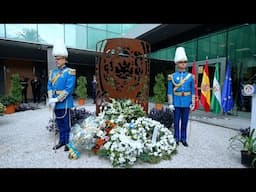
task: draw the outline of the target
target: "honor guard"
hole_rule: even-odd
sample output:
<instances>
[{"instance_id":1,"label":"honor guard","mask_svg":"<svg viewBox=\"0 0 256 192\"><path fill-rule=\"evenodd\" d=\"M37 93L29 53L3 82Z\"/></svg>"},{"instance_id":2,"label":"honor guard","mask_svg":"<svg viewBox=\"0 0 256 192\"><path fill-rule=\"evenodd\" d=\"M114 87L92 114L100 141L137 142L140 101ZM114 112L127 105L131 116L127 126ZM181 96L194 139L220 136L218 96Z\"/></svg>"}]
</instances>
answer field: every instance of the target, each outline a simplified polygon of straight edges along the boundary
<instances>
[{"instance_id":1,"label":"honor guard","mask_svg":"<svg viewBox=\"0 0 256 192\"><path fill-rule=\"evenodd\" d=\"M187 127L189 115L190 110L193 110L195 103L195 96L194 79L191 73L188 73L186 70L187 57L185 51L183 47L179 47L176 49L174 61L177 66L178 71L172 74L168 75L168 102L170 110L174 112L174 137L178 146L180 141L184 146L188 146L186 139L187 139Z\"/></svg>"},{"instance_id":2,"label":"honor guard","mask_svg":"<svg viewBox=\"0 0 256 192\"><path fill-rule=\"evenodd\" d=\"M52 53L54 57L57 68L54 69L49 72L48 89L48 94L49 100L48 104L54 111L56 117L56 121L59 129L59 143L53 147L54 150L59 148L65 145L65 151L68 151L69 136L70 132L71 125L70 114L70 110L73 106L73 101L72 94L74 90L76 79L76 73L75 69L68 68L66 65L68 56L68 52L64 44L65 43L57 42L53 47Z\"/></svg>"}]
</instances>

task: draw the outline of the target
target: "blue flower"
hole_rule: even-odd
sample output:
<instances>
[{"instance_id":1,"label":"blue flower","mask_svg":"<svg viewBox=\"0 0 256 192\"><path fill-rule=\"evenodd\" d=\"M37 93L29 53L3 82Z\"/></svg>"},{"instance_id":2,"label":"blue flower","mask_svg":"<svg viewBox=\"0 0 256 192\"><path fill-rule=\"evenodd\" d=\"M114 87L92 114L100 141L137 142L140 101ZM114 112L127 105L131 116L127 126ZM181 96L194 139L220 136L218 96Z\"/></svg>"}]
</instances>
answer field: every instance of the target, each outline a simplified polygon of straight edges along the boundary
<instances>
[{"instance_id":1,"label":"blue flower","mask_svg":"<svg viewBox=\"0 0 256 192\"><path fill-rule=\"evenodd\" d=\"M132 121L129 125L129 128L132 129L134 128L134 123Z\"/></svg>"}]
</instances>

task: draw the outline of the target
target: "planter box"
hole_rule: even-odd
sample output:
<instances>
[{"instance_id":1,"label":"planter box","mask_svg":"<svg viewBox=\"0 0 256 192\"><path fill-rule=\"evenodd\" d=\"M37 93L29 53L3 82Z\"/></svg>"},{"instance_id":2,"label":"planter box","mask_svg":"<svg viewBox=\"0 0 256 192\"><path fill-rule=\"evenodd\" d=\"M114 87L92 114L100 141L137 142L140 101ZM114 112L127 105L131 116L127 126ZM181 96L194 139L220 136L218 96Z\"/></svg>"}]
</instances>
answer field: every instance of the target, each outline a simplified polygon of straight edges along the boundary
<instances>
[{"instance_id":1,"label":"planter box","mask_svg":"<svg viewBox=\"0 0 256 192\"><path fill-rule=\"evenodd\" d=\"M250 153L249 155L248 151L241 151L241 163L247 167L251 167L252 160L256 157L256 153Z\"/></svg>"},{"instance_id":2,"label":"planter box","mask_svg":"<svg viewBox=\"0 0 256 192\"><path fill-rule=\"evenodd\" d=\"M15 105L9 105L8 107L7 105L5 112L3 113L7 114L10 114L15 112Z\"/></svg>"},{"instance_id":3,"label":"planter box","mask_svg":"<svg viewBox=\"0 0 256 192\"><path fill-rule=\"evenodd\" d=\"M78 102L79 105L81 106L85 105L85 99L79 99Z\"/></svg>"}]
</instances>

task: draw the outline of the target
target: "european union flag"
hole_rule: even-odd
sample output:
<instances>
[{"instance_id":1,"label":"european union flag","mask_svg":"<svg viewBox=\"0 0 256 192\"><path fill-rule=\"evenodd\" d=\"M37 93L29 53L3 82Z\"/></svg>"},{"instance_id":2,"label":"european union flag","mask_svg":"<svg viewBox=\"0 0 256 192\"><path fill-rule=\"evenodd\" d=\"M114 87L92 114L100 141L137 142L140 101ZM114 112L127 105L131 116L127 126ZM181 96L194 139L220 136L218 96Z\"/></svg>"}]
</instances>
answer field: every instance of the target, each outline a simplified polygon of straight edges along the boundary
<instances>
[{"instance_id":1,"label":"european union flag","mask_svg":"<svg viewBox=\"0 0 256 192\"><path fill-rule=\"evenodd\" d=\"M223 112L225 112L225 113L229 111L233 108L234 104L233 97L232 86L231 69L231 64L228 58L227 60L227 68L225 78L224 84L222 92L222 104Z\"/></svg>"}]
</instances>

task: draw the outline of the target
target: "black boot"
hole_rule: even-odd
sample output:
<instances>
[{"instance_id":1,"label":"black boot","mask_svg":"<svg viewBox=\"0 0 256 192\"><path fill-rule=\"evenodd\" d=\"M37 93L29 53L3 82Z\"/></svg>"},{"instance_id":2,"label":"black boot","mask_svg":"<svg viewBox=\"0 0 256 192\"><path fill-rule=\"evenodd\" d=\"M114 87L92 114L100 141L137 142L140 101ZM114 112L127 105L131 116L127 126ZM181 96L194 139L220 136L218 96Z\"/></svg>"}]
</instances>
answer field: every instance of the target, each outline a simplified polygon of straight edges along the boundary
<instances>
[{"instance_id":1,"label":"black boot","mask_svg":"<svg viewBox=\"0 0 256 192\"><path fill-rule=\"evenodd\" d=\"M58 149L65 145L64 143L60 143L58 144L52 148L54 149L52 150Z\"/></svg>"},{"instance_id":2,"label":"black boot","mask_svg":"<svg viewBox=\"0 0 256 192\"><path fill-rule=\"evenodd\" d=\"M69 149L67 145L65 145L64 151L69 151Z\"/></svg>"},{"instance_id":3,"label":"black boot","mask_svg":"<svg viewBox=\"0 0 256 192\"><path fill-rule=\"evenodd\" d=\"M182 141L182 144L186 147L188 147L188 145L186 141Z\"/></svg>"}]
</instances>

